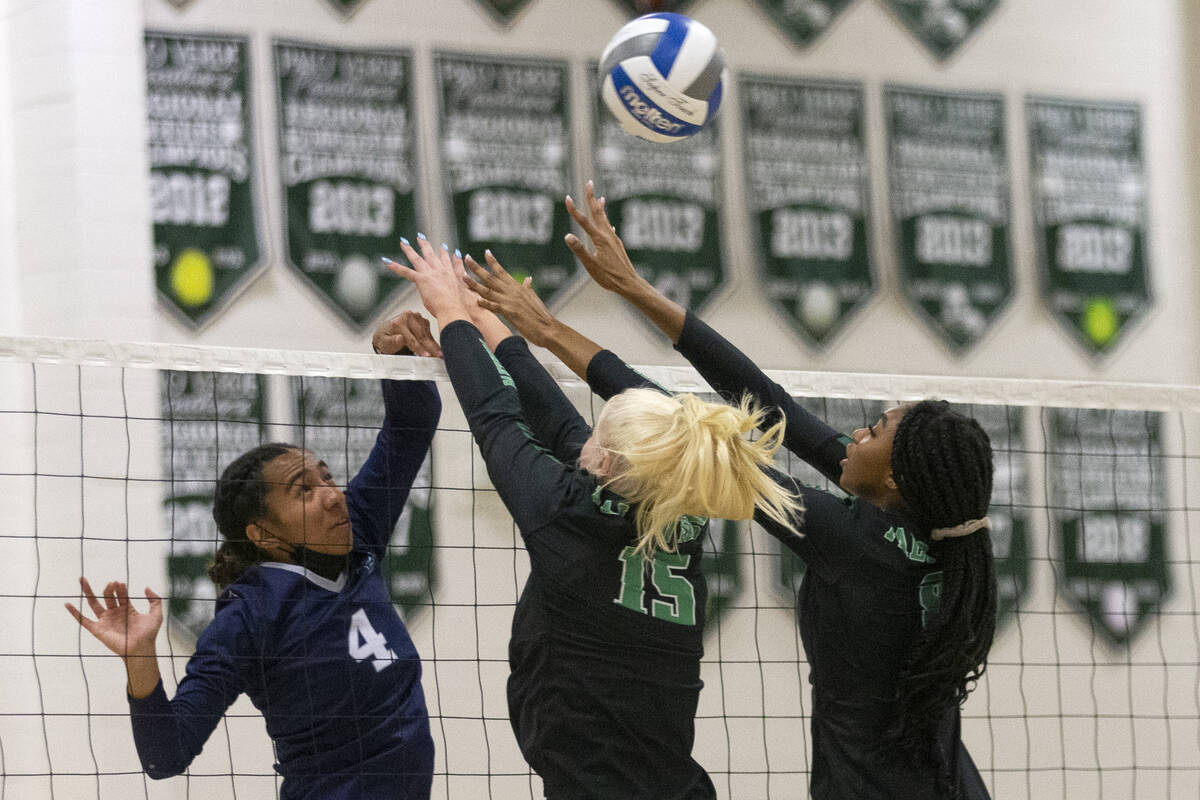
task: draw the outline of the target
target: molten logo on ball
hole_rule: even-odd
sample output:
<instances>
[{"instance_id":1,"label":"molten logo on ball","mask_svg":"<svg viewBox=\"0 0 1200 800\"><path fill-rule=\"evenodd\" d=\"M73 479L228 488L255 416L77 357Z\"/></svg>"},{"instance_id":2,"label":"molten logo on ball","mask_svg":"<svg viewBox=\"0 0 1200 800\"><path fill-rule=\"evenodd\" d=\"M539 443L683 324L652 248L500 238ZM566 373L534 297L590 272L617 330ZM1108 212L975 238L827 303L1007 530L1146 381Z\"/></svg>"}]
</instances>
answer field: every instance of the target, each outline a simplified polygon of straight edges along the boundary
<instances>
[{"instance_id":1,"label":"molten logo on ball","mask_svg":"<svg viewBox=\"0 0 1200 800\"><path fill-rule=\"evenodd\" d=\"M714 117L720 105L723 83L727 75L724 57L712 32L703 25L685 16L671 13L657 13L639 17L621 28L607 46L601 58L600 71L601 95L606 105L624 130L641 138L657 142L677 141L697 133Z\"/></svg>"}]
</instances>

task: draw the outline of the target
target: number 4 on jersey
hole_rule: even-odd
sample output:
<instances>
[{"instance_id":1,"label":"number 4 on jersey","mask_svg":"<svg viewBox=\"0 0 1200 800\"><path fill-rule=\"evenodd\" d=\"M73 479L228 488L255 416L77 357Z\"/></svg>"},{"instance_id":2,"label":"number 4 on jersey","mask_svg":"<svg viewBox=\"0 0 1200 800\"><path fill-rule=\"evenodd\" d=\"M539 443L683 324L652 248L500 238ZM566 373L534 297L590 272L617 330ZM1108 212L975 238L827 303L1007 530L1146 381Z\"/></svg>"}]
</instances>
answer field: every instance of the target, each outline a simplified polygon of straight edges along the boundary
<instances>
[{"instance_id":1,"label":"number 4 on jersey","mask_svg":"<svg viewBox=\"0 0 1200 800\"><path fill-rule=\"evenodd\" d=\"M369 658L376 672L379 672L391 665L396 659L395 653L388 648L385 637L373 628L364 610L360 608L351 617L348 637L349 655L360 662Z\"/></svg>"}]
</instances>

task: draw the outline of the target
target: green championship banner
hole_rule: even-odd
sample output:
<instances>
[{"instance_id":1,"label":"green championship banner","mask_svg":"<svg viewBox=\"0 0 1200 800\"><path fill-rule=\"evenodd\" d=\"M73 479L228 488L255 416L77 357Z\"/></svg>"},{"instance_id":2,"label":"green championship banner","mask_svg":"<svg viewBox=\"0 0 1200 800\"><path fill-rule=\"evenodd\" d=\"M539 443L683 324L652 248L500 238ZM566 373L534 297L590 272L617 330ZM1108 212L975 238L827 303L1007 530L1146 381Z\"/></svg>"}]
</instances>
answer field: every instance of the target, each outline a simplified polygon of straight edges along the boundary
<instances>
[{"instance_id":1,"label":"green championship banner","mask_svg":"<svg viewBox=\"0 0 1200 800\"><path fill-rule=\"evenodd\" d=\"M493 15L497 19L503 23L509 22L524 6L528 4L529 0L479 0Z\"/></svg>"},{"instance_id":2,"label":"green championship banner","mask_svg":"<svg viewBox=\"0 0 1200 800\"><path fill-rule=\"evenodd\" d=\"M342 15L346 19L350 18L362 5L367 0L327 0L328 3Z\"/></svg>"},{"instance_id":3,"label":"green championship banner","mask_svg":"<svg viewBox=\"0 0 1200 800\"><path fill-rule=\"evenodd\" d=\"M215 484L222 470L238 456L264 441L265 382L262 376L251 374L164 371L160 373L164 494L164 525L167 540L168 610L172 618L197 636L213 617L217 589L206 572L222 539L211 516Z\"/></svg>"},{"instance_id":4,"label":"green championship banner","mask_svg":"<svg viewBox=\"0 0 1200 800\"><path fill-rule=\"evenodd\" d=\"M278 101L280 171L285 201L287 260L324 301L355 329L365 329L406 281L381 268L380 257L398 258L401 236L414 236L417 230L416 193L417 178L415 132L412 111L411 57L405 52L392 50L353 50L277 40L274 45Z\"/></svg>"},{"instance_id":5,"label":"green championship banner","mask_svg":"<svg viewBox=\"0 0 1200 800\"><path fill-rule=\"evenodd\" d=\"M144 37L147 83L147 128L156 284L161 301L188 325L199 328L246 286L260 264L260 238L257 224L249 85L248 40L244 37L208 36L146 32Z\"/></svg>"},{"instance_id":6,"label":"green championship banner","mask_svg":"<svg viewBox=\"0 0 1200 800\"><path fill-rule=\"evenodd\" d=\"M848 437L853 430L875 423L886 409L884 401L841 398L794 398L800 406ZM796 479L800 484L819 488L840 497L847 497L846 493L817 470L782 447L776 456L777 468ZM776 540L772 540L774 549L780 559L777 588L789 602L794 602L806 571L806 563L794 553Z\"/></svg>"},{"instance_id":7,"label":"green championship banner","mask_svg":"<svg viewBox=\"0 0 1200 800\"><path fill-rule=\"evenodd\" d=\"M1139 105L1030 97L1027 102L1031 166L1030 180L1036 228L1035 235L1046 300L1052 312L1093 355L1104 354L1114 346L1129 323L1146 312L1150 305L1146 225L1147 219L1146 172L1142 154L1141 114Z\"/></svg>"},{"instance_id":8,"label":"green championship banner","mask_svg":"<svg viewBox=\"0 0 1200 800\"><path fill-rule=\"evenodd\" d=\"M1004 102L1001 95L932 91L900 87L885 87L885 112L888 125L889 192L903 293L956 354L973 345L986 331L1013 293L1009 243L1010 196L1004 122Z\"/></svg>"},{"instance_id":9,"label":"green championship banner","mask_svg":"<svg viewBox=\"0 0 1200 800\"><path fill-rule=\"evenodd\" d=\"M868 236L870 205L862 85L855 83L805 81L776 77L744 76L740 78L745 166L746 196L766 296L812 344L828 342L873 292Z\"/></svg>"},{"instance_id":10,"label":"green championship banner","mask_svg":"<svg viewBox=\"0 0 1200 800\"><path fill-rule=\"evenodd\" d=\"M296 443L324 459L338 484L344 485L355 475L370 454L384 418L384 404L378 380L308 377L292 377L291 384L299 427L295 435ZM406 620L431 606L436 575L433 554L434 543L431 457L427 455L411 489L408 500L394 530L381 568L393 602L402 608Z\"/></svg>"},{"instance_id":11,"label":"green championship banner","mask_svg":"<svg viewBox=\"0 0 1200 800\"><path fill-rule=\"evenodd\" d=\"M1000 4L1000 0L884 0L906 27L939 59L946 59L980 26L988 15Z\"/></svg>"},{"instance_id":12,"label":"green championship banner","mask_svg":"<svg viewBox=\"0 0 1200 800\"><path fill-rule=\"evenodd\" d=\"M998 627L1010 621L1027 595L1030 584L1031 561L1030 526L1030 483L1024 436L1023 408L1008 406L973 405L958 409L978 421L990 439L994 464L993 490L987 515L991 522L988 534L992 542L997 585Z\"/></svg>"},{"instance_id":13,"label":"green championship banner","mask_svg":"<svg viewBox=\"0 0 1200 800\"><path fill-rule=\"evenodd\" d=\"M1099 629L1112 644L1129 644L1150 615L1155 614L1169 591L1166 545L1166 459L1163 452L1162 413L1144 411L1048 408L1047 472L1051 479L1051 528L1057 534L1062 568L1061 590L1086 612L1094 629Z\"/></svg>"},{"instance_id":14,"label":"green championship banner","mask_svg":"<svg viewBox=\"0 0 1200 800\"><path fill-rule=\"evenodd\" d=\"M757 0L765 13L801 48L807 47L829 29L835 20L853 0Z\"/></svg>"},{"instance_id":15,"label":"green championship banner","mask_svg":"<svg viewBox=\"0 0 1200 800\"><path fill-rule=\"evenodd\" d=\"M633 16L659 12L681 12L695 0L617 0Z\"/></svg>"},{"instance_id":16,"label":"green championship banner","mask_svg":"<svg viewBox=\"0 0 1200 800\"><path fill-rule=\"evenodd\" d=\"M434 62L439 108L439 138L443 183L454 231L452 246L482 262L488 247L515 278L533 277L533 288L543 300L553 301L573 278L579 266L562 240L571 227L563 199L571 188L571 132L569 116L568 67L566 61L473 56L435 52Z\"/></svg>"},{"instance_id":17,"label":"green championship banner","mask_svg":"<svg viewBox=\"0 0 1200 800\"><path fill-rule=\"evenodd\" d=\"M604 104L599 89L598 64L592 63L589 70L593 112L593 166L597 194L605 197L608 218L618 230L633 265L642 276L671 299L688 308L701 309L725 280L721 234L722 158L717 119L689 138L664 144L647 141L626 133Z\"/></svg>"}]
</instances>

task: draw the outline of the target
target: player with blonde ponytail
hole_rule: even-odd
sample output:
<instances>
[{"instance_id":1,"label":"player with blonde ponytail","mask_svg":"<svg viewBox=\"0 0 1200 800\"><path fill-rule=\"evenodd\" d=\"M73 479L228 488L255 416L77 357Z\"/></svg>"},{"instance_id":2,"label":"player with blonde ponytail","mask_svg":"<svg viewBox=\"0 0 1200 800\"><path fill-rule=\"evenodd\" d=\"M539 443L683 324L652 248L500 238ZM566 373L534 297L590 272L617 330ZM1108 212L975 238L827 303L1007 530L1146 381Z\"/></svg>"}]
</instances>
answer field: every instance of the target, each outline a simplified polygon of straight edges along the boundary
<instances>
[{"instance_id":1,"label":"player with blonde ponytail","mask_svg":"<svg viewBox=\"0 0 1200 800\"><path fill-rule=\"evenodd\" d=\"M512 515L529 554L530 573L515 610L510 644L509 717L524 757L543 779L545 797L605 800L709 800L717 795L708 774L692 757L707 595L700 563L708 516L747 520L759 509L788 527L800 512L796 499L764 473L782 440L782 421L754 443L746 437L764 418L747 403L732 407L687 395L667 396L608 352L572 331L561 336L575 347L568 359L597 367L609 399L592 431L525 344L466 290L463 259L419 237L420 252L403 242L411 268L389 262L392 270L416 283L426 308L437 318L447 372L498 493ZM520 288L488 252L488 263L514 287ZM506 317L524 332L524 315L505 311ZM534 310L546 311L526 286ZM468 258L473 270L488 273Z\"/></svg>"},{"instance_id":2,"label":"player with blonde ponytail","mask_svg":"<svg viewBox=\"0 0 1200 800\"><path fill-rule=\"evenodd\" d=\"M674 552L676 544L669 537L676 519L689 513L724 519L750 519L758 508L784 526L792 527L799 510L794 496L763 472L772 466L774 454L781 445L784 429L783 420L768 428L758 441L745 438L764 421L764 412L754 409L748 397L738 407L705 401L691 394L669 395L650 389L632 388L612 397L605 406L596 424L597 447L615 457L607 485L637 508L638 550L647 556L656 551Z\"/></svg>"}]
</instances>

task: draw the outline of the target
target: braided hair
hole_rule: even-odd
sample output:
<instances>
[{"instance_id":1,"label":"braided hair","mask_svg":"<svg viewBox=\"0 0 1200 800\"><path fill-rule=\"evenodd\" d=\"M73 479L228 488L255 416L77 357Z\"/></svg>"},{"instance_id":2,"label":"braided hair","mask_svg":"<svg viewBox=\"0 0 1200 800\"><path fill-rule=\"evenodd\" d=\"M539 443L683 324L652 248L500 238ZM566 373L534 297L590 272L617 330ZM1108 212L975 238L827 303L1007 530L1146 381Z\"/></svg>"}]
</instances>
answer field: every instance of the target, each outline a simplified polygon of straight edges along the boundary
<instances>
[{"instance_id":1,"label":"braided hair","mask_svg":"<svg viewBox=\"0 0 1200 800\"><path fill-rule=\"evenodd\" d=\"M972 534L932 541L930 551L942 569L940 609L924 621L923 627L907 654L899 675L897 695L897 721L890 732L901 752L937 769L939 796L954 797L958 790L945 755L936 744L937 728L951 708L962 704L985 670L996 621L996 583L991 542L985 529ZM893 442L891 457L892 474L909 516L926 532L985 517L992 492L993 466L990 439L977 421L952 410L945 401L924 401L914 404L900 420Z\"/></svg>"},{"instance_id":2,"label":"braided hair","mask_svg":"<svg viewBox=\"0 0 1200 800\"><path fill-rule=\"evenodd\" d=\"M263 467L272 460L296 449L293 445L281 443L266 443L258 446L242 454L225 468L216 485L212 515L219 531L225 540L218 548L208 569L209 576L221 591L236 580L251 566L264 560L264 554L246 535L246 526L265 517L267 512L266 499L268 485L263 476Z\"/></svg>"}]
</instances>

